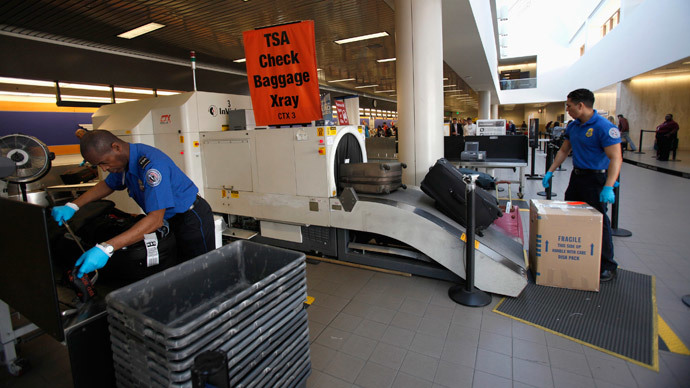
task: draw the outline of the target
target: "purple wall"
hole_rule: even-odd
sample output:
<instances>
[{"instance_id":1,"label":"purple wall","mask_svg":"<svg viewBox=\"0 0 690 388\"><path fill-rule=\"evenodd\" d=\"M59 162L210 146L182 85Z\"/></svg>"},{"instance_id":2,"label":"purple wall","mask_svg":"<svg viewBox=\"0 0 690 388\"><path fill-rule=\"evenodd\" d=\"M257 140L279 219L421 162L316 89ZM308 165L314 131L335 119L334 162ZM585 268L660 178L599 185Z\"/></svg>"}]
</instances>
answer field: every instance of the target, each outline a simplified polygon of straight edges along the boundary
<instances>
[{"instance_id":1,"label":"purple wall","mask_svg":"<svg viewBox=\"0 0 690 388\"><path fill-rule=\"evenodd\" d=\"M57 112L10 111L0 111L0 137L3 136L17 133L36 137L47 145L61 145L78 144L78 139L74 134L79 124L91 124L91 113Z\"/></svg>"}]
</instances>

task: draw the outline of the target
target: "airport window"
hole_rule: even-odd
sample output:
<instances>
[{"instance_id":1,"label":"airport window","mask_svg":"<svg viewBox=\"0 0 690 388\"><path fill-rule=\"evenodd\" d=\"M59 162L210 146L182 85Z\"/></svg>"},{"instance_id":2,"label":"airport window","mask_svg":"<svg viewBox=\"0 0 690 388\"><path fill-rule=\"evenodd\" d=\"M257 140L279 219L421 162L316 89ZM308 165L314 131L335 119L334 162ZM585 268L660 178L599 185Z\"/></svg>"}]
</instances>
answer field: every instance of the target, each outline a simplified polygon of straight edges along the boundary
<instances>
[{"instance_id":1,"label":"airport window","mask_svg":"<svg viewBox=\"0 0 690 388\"><path fill-rule=\"evenodd\" d=\"M602 37L604 36L611 31L614 27L618 25L620 21L620 9L618 9L602 26Z\"/></svg>"}]
</instances>

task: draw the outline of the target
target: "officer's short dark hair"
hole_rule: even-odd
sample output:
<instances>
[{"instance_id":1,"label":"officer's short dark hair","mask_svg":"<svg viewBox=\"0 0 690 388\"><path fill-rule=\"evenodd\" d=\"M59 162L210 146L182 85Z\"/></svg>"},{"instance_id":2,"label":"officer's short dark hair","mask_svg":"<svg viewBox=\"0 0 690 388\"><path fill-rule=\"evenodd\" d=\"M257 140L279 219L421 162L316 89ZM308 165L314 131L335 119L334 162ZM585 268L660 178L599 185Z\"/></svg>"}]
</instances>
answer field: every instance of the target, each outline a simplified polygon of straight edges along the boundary
<instances>
[{"instance_id":1,"label":"officer's short dark hair","mask_svg":"<svg viewBox=\"0 0 690 388\"><path fill-rule=\"evenodd\" d=\"M94 152L101 154L106 154L111 152L112 143L125 143L109 131L101 130L94 130L92 131L88 131L80 140L80 149L81 153L84 157L88 154Z\"/></svg>"},{"instance_id":2,"label":"officer's short dark hair","mask_svg":"<svg viewBox=\"0 0 690 388\"><path fill-rule=\"evenodd\" d=\"M592 109L595 99L594 94L590 90L582 88L583 89L577 89L571 92L566 97L576 104L581 102L587 107Z\"/></svg>"},{"instance_id":3,"label":"officer's short dark hair","mask_svg":"<svg viewBox=\"0 0 690 388\"><path fill-rule=\"evenodd\" d=\"M624 117L623 114L619 114L616 116L620 118Z\"/></svg>"}]
</instances>

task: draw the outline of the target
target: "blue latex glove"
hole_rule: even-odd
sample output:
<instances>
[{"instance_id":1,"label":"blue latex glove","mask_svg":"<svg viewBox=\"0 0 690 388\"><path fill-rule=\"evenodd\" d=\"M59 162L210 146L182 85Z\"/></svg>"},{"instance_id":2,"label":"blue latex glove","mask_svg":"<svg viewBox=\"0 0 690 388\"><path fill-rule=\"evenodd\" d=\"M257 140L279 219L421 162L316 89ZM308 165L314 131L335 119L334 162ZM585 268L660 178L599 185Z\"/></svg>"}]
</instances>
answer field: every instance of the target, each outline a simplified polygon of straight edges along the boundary
<instances>
[{"instance_id":1,"label":"blue latex glove","mask_svg":"<svg viewBox=\"0 0 690 388\"><path fill-rule=\"evenodd\" d=\"M63 206L57 206L52 208L51 214L55 221L57 221L59 226L62 226L63 221L67 221L72 218L75 213L79 208L78 206L70 202Z\"/></svg>"},{"instance_id":2,"label":"blue latex glove","mask_svg":"<svg viewBox=\"0 0 690 388\"><path fill-rule=\"evenodd\" d=\"M609 186L604 186L604 187L600 194L599 198L600 202L605 203L614 203L615 201L615 195L613 189L613 187Z\"/></svg>"},{"instance_id":3,"label":"blue latex glove","mask_svg":"<svg viewBox=\"0 0 690 388\"><path fill-rule=\"evenodd\" d=\"M549 188L549 181L552 177L553 176L553 172L549 171L544 175L543 181L542 179L542 184L545 189Z\"/></svg>"},{"instance_id":4,"label":"blue latex glove","mask_svg":"<svg viewBox=\"0 0 690 388\"><path fill-rule=\"evenodd\" d=\"M85 273L89 273L101 268L105 266L109 258L108 254L98 246L95 246L82 254L75 264L75 267L79 267L77 275L78 278L82 278Z\"/></svg>"},{"instance_id":5,"label":"blue latex glove","mask_svg":"<svg viewBox=\"0 0 690 388\"><path fill-rule=\"evenodd\" d=\"M613 187L616 188L620 186L620 185L619 181L617 181L615 182Z\"/></svg>"}]
</instances>

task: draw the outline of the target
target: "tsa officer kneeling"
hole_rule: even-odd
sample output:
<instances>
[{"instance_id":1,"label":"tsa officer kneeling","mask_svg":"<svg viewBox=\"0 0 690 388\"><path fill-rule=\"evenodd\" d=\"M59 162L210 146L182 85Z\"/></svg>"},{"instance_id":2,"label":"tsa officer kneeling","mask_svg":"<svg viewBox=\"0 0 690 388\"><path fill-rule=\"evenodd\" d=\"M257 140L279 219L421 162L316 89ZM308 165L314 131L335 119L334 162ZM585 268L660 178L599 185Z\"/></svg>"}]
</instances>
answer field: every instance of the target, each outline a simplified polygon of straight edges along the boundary
<instances>
[{"instance_id":1,"label":"tsa officer kneeling","mask_svg":"<svg viewBox=\"0 0 690 388\"><path fill-rule=\"evenodd\" d=\"M143 239L145 234L152 233L167 223L175 235L178 251L178 261L184 261L205 253L215 248L213 215L209 205L198 193L198 188L174 163L169 157L156 148L144 144L126 143L108 131L96 130L87 132L80 140L80 150L84 159L110 173L107 177L72 202L52 209L52 216L59 224L70 219L79 208L90 202L104 198L117 190L127 189L129 194L147 215L125 232L95 246L84 253L76 263L79 279L85 274L104 267L114 251L130 245Z\"/></svg>"}]
</instances>

